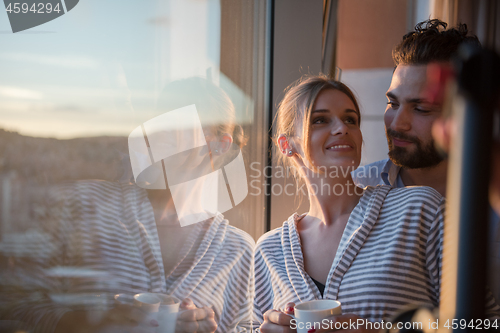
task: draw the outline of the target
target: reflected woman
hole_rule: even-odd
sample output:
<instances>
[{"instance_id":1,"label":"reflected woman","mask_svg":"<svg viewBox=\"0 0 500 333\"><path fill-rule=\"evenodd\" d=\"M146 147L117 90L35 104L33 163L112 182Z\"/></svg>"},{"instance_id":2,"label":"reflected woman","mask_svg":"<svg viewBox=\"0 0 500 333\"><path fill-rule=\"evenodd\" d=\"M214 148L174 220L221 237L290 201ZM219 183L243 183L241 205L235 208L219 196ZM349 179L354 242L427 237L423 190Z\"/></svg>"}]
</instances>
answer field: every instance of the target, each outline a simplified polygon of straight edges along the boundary
<instances>
[{"instance_id":1,"label":"reflected woman","mask_svg":"<svg viewBox=\"0 0 500 333\"><path fill-rule=\"evenodd\" d=\"M245 142L241 127L235 124L235 107L223 90L202 78L191 78L170 83L164 90L158 104L161 115L139 125L140 136L129 136L130 157L135 178L133 183L87 180L68 185L58 191L52 207L55 212L53 222L47 229L53 238L54 255L45 264L48 300L22 305L10 312L22 316L40 331L47 332L155 332L158 323L153 317L127 304L104 303L96 307L97 298L109 299L116 294L132 295L144 292L163 293L183 300L175 329L180 332L233 332L240 321L247 321L251 318L253 283L253 239L246 233L230 225L220 212L228 209L224 172L242 163L240 148L244 146ZM76 304L61 304L55 294L68 295ZM66 273L61 276L61 267Z\"/></svg>"},{"instance_id":2,"label":"reflected woman","mask_svg":"<svg viewBox=\"0 0 500 333\"><path fill-rule=\"evenodd\" d=\"M332 319L339 322L363 318L373 322L386 321L405 305L416 304L437 307L439 302L444 200L433 188L421 187L393 189L387 186L361 188L354 187L350 173L360 164L362 141L359 106L353 94L344 84L322 76L303 77L288 90L278 109L275 142L281 162L292 170L307 186L310 204L309 212L301 215L295 213L279 228L266 233L258 240L255 256L256 288L255 319L261 322L261 332L292 332L290 321L294 303L318 299L332 299L341 301L343 314Z\"/></svg>"}]
</instances>

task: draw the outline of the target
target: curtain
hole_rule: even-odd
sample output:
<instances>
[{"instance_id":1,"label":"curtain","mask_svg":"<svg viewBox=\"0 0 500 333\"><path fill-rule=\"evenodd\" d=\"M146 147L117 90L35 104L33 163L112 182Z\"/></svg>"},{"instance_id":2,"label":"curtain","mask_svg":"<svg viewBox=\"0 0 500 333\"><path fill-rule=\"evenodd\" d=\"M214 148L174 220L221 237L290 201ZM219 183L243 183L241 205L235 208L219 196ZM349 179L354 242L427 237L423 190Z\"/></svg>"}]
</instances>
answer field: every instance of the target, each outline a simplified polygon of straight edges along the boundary
<instances>
[{"instance_id":1,"label":"curtain","mask_svg":"<svg viewBox=\"0 0 500 333\"><path fill-rule=\"evenodd\" d=\"M433 3L431 17L440 19L446 22L451 26L455 26L459 23L466 23L470 32L478 36L483 46L493 48L500 53L500 3L496 0L434 0Z\"/></svg>"}]
</instances>

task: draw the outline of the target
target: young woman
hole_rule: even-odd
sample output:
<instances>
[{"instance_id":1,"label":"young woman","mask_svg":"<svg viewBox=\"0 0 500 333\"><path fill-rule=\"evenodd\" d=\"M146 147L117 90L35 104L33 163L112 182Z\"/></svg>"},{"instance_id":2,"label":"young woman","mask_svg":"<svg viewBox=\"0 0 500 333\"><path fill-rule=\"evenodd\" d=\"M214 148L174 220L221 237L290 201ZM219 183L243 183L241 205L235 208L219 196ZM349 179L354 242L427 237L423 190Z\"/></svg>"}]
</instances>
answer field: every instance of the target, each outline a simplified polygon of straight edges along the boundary
<instances>
[{"instance_id":1,"label":"young woman","mask_svg":"<svg viewBox=\"0 0 500 333\"><path fill-rule=\"evenodd\" d=\"M293 303L317 299L335 299L341 302L343 315L334 318L339 322L361 318L374 322L385 321L406 305L417 304L438 307L439 300L444 200L439 193L431 188L421 187L394 189L386 186L370 187L364 189L354 187L350 173L360 164L362 141L359 107L353 94L345 85L322 76L303 77L289 89L278 109L275 141L281 161L288 167L307 185L310 204L309 212L302 215L292 214L282 227L264 234L258 241L255 254L256 292L254 315L262 323L261 332L285 332L291 330L289 313L293 310Z\"/></svg>"}]
</instances>

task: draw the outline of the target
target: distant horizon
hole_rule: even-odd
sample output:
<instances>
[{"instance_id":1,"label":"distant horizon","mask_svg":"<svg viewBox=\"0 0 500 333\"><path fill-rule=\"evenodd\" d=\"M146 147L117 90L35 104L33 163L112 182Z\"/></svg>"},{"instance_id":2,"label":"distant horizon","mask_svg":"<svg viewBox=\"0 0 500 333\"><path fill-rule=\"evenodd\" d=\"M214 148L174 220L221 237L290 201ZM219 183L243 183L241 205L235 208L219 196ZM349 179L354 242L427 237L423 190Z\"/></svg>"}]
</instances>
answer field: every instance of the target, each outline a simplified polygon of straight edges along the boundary
<instances>
[{"instance_id":1,"label":"distant horizon","mask_svg":"<svg viewBox=\"0 0 500 333\"><path fill-rule=\"evenodd\" d=\"M84 137L117 136L127 137L138 125L162 112L155 107L163 88L169 82L194 76L205 77L209 74L215 84L221 83L245 116L251 101L233 82L220 82L220 50L221 23L219 2L139 2L130 0L106 2L95 0L86 0L79 3L70 13L25 33L1 35L2 45L0 54L0 127L27 136L44 138L69 139ZM0 11L0 31L11 30L6 11ZM251 122L254 118L249 116L243 122ZM45 35L39 31L55 31Z\"/></svg>"},{"instance_id":2,"label":"distant horizon","mask_svg":"<svg viewBox=\"0 0 500 333\"><path fill-rule=\"evenodd\" d=\"M127 138L127 135L119 135L105 134L85 135L66 137L59 137L55 135L53 136L36 135L36 133L22 133L24 132L14 128L9 128L3 127L0 123L0 131L12 133L17 134L21 136L35 138L51 139L62 140L66 140L90 138L112 137L113 138ZM93 133L89 133L87 134L91 134Z\"/></svg>"}]
</instances>

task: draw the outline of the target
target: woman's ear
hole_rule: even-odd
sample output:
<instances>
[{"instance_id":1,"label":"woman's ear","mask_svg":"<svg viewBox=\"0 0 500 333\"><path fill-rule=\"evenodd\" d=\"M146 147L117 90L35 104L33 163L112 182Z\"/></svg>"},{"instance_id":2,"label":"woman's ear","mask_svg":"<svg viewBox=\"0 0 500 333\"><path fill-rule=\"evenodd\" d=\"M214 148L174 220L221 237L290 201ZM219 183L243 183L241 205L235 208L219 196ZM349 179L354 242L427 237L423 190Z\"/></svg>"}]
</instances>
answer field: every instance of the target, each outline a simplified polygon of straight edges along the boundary
<instances>
[{"instance_id":1,"label":"woman's ear","mask_svg":"<svg viewBox=\"0 0 500 333\"><path fill-rule=\"evenodd\" d=\"M280 135L277 140L280 151L284 154L288 156L293 156L294 153L290 144L288 140L285 135Z\"/></svg>"},{"instance_id":2,"label":"woman's ear","mask_svg":"<svg viewBox=\"0 0 500 333\"><path fill-rule=\"evenodd\" d=\"M219 137L218 137L217 141L213 143L212 148L212 154L219 155L221 155L227 152L230 148L233 141L233 139L231 135L227 133L224 133L224 134Z\"/></svg>"}]
</instances>

